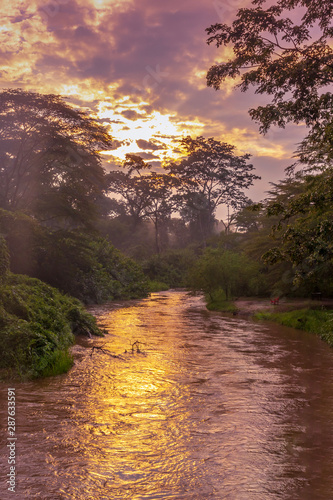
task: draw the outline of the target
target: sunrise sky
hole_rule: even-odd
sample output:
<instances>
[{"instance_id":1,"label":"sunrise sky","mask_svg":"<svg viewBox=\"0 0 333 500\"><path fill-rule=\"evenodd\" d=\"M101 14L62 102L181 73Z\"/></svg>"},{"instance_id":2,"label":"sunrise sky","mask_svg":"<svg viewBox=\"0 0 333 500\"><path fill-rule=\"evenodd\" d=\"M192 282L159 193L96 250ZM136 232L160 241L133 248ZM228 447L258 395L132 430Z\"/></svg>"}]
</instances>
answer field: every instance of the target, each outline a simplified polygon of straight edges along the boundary
<instances>
[{"instance_id":1,"label":"sunrise sky","mask_svg":"<svg viewBox=\"0 0 333 500\"><path fill-rule=\"evenodd\" d=\"M223 61L224 50L206 44L205 28L217 22L227 22L233 19L238 8L251 3L247 0L167 0L163 2L154 0L52 0L48 2L32 0L2 0L0 35L0 84L2 88L20 88L45 93L62 94L74 105L80 106L92 112L108 126L114 139L114 150L105 156L105 160L113 162L127 153L137 153L156 167L163 158L170 155L179 137L186 135L211 137L236 145L238 154L251 153L257 174L262 177L247 194L256 202L264 197L270 181L276 181L284 177L284 168L292 163L292 153L305 134L303 126L290 125L286 130L273 129L265 136L259 135L258 126L248 117L248 109L266 101L264 97L249 92L245 94L233 89L234 82L230 81L218 92L206 86L206 72L214 61Z\"/></svg>"}]
</instances>

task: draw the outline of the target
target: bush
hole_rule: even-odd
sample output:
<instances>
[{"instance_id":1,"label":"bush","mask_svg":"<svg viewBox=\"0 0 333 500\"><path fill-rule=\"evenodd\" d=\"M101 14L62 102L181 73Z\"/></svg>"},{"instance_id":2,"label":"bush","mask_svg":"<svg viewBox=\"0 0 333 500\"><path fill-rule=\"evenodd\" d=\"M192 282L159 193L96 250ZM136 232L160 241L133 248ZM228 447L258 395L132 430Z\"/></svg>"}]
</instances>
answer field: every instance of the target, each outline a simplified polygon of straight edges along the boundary
<instances>
[{"instance_id":1,"label":"bush","mask_svg":"<svg viewBox=\"0 0 333 500\"><path fill-rule=\"evenodd\" d=\"M197 258L193 250L191 249L183 249L181 250L172 250L160 255L154 255L149 259L144 262L142 266L145 273L151 281L155 281L164 283L172 288L182 287L186 286L188 272L192 267Z\"/></svg>"},{"instance_id":2,"label":"bush","mask_svg":"<svg viewBox=\"0 0 333 500\"><path fill-rule=\"evenodd\" d=\"M126 257L108 241L95 235L66 230L53 231L39 224L34 219L18 212L11 212L0 209L0 231L4 234L9 250L11 271L18 274L26 274L31 277L37 278L64 292L81 300L86 303L100 303L114 299L139 298L147 295L147 281L140 266L130 259ZM3 261L0 248L0 267Z\"/></svg>"},{"instance_id":3,"label":"bush","mask_svg":"<svg viewBox=\"0 0 333 500\"><path fill-rule=\"evenodd\" d=\"M259 270L259 266L244 255L221 248L213 249L208 247L203 254L198 260L189 274L188 286L194 291L200 291L208 295L210 301L212 302L223 294L226 301L237 295L251 295L256 294L258 288Z\"/></svg>"},{"instance_id":4,"label":"bush","mask_svg":"<svg viewBox=\"0 0 333 500\"><path fill-rule=\"evenodd\" d=\"M87 335L102 335L96 324L95 319L85 311L81 303L77 300L63 295L57 290L36 279L25 276L9 274L5 282L0 287L0 339L3 351L0 361L0 368L3 375L30 378L51 374L60 373L71 366L71 358L68 352L68 347L74 343L74 333L81 333Z\"/></svg>"},{"instance_id":5,"label":"bush","mask_svg":"<svg viewBox=\"0 0 333 500\"><path fill-rule=\"evenodd\" d=\"M5 280L8 274L10 264L8 247L4 238L0 236L0 284Z\"/></svg>"}]
</instances>

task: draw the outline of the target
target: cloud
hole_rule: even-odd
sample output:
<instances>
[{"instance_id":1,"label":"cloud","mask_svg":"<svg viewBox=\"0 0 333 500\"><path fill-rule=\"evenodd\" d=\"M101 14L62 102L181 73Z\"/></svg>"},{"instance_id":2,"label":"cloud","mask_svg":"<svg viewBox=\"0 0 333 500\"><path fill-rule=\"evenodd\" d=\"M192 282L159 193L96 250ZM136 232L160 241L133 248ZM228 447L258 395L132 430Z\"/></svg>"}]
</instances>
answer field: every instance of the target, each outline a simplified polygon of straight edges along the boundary
<instances>
[{"instance_id":1,"label":"cloud","mask_svg":"<svg viewBox=\"0 0 333 500\"><path fill-rule=\"evenodd\" d=\"M139 156L143 158L145 160L152 160L159 161L159 157L151 153L141 152L140 152Z\"/></svg>"},{"instance_id":2,"label":"cloud","mask_svg":"<svg viewBox=\"0 0 333 500\"><path fill-rule=\"evenodd\" d=\"M159 150L164 149L164 145L161 143L157 144L156 142L148 141L147 141L140 139L141 140L137 140L136 142L139 148L146 150Z\"/></svg>"},{"instance_id":3,"label":"cloud","mask_svg":"<svg viewBox=\"0 0 333 500\"><path fill-rule=\"evenodd\" d=\"M166 151L171 151L179 137L190 134L217 138L236 145L240 153L249 152L254 155L253 162L262 168L261 158L265 158L266 169L283 176L283 167L305 133L302 127L291 126L285 131L271 131L264 137L259 135L257 125L249 118L247 110L261 103L263 98L252 93L242 93L233 90L234 82L227 82L219 92L206 87L205 74L216 59L221 59L222 50L206 44L205 28L225 17L227 21L233 17L237 8L249 4L250 0L233 0L205 2L201 0L169 0L163 3L152 0L22 0L18 2L14 0L3 9L0 33L0 85L4 88L16 86L40 92L62 94L74 105L90 109L102 122L110 127L111 135L115 138L114 153L124 156L127 152L163 157Z\"/></svg>"},{"instance_id":4,"label":"cloud","mask_svg":"<svg viewBox=\"0 0 333 500\"><path fill-rule=\"evenodd\" d=\"M121 112L121 115L128 119L129 120L137 120L138 118L142 118L142 115L136 111L134 110L125 110Z\"/></svg>"}]
</instances>

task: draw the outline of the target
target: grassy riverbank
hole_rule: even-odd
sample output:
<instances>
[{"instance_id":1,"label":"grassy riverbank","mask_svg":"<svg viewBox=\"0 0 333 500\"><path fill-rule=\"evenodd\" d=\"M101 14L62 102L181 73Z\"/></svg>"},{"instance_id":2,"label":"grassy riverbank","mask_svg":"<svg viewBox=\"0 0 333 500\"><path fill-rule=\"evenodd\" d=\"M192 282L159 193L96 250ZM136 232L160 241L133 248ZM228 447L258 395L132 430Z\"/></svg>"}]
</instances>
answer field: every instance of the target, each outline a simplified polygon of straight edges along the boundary
<instances>
[{"instance_id":1,"label":"grassy riverbank","mask_svg":"<svg viewBox=\"0 0 333 500\"><path fill-rule=\"evenodd\" d=\"M305 299L285 300L281 301L279 305L275 306L271 305L269 299L238 299L233 302L223 300L223 297L218 297L211 301L206 296L207 308L210 310L237 314L241 316L251 317L258 320L266 320L319 335L323 340L333 347L333 301L325 301L320 303Z\"/></svg>"},{"instance_id":2,"label":"grassy riverbank","mask_svg":"<svg viewBox=\"0 0 333 500\"><path fill-rule=\"evenodd\" d=\"M255 313L254 316L255 319L273 321L282 325L302 330L319 335L319 336L333 348L333 310L309 309L301 309L287 312L278 312L272 313L264 311Z\"/></svg>"},{"instance_id":3,"label":"grassy riverbank","mask_svg":"<svg viewBox=\"0 0 333 500\"><path fill-rule=\"evenodd\" d=\"M2 353L0 357L0 370L1 378L16 378L27 379L44 376L54 375L68 371L73 362L68 348L74 343L74 334L91 335L103 335L96 323L94 317L86 312L83 305L76 299L64 295L54 288L36 279L9 273L0 286L0 343Z\"/></svg>"},{"instance_id":4,"label":"grassy riverbank","mask_svg":"<svg viewBox=\"0 0 333 500\"><path fill-rule=\"evenodd\" d=\"M225 300L225 298L221 295L217 295L219 296L216 296L212 299L208 297L206 297L206 306L208 310L212 311L216 311L232 313L237 313L238 309L234 302Z\"/></svg>"}]
</instances>

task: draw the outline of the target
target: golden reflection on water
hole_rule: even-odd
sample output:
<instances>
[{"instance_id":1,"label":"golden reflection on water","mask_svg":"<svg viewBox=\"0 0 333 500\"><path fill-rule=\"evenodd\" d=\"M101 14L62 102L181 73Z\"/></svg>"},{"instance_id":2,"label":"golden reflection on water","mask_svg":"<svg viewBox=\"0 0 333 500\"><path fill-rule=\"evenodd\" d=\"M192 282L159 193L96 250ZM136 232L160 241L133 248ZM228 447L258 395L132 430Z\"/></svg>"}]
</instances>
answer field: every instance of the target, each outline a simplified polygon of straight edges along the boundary
<instances>
[{"instance_id":1,"label":"golden reflection on water","mask_svg":"<svg viewBox=\"0 0 333 500\"><path fill-rule=\"evenodd\" d=\"M332 461L333 457L333 440L331 433L333 418L332 352L316 338L276 327L253 323L206 312L199 298L190 298L183 292L164 292L144 300L95 308L99 323L110 332L104 339L82 340L75 348L75 367L66 375L20 385L18 389L19 466L21 499L134 500L202 500L230 498L240 500L314 499L328 500L333 487ZM121 357L115 358L97 349L89 349L94 345ZM140 341L140 352L130 349L135 341Z\"/></svg>"},{"instance_id":2,"label":"golden reflection on water","mask_svg":"<svg viewBox=\"0 0 333 500\"><path fill-rule=\"evenodd\" d=\"M182 307L181 296L176 294L168 299L168 308L174 312L165 323L163 310L154 311L157 305L152 301L146 301L144 310L140 307L125 307L99 316L99 322L111 335L97 343L123 358L115 359L101 353L93 354L92 363L98 365L99 382L90 384L86 397L84 410L79 409L73 417L75 421L81 421L84 415L88 421L85 425L85 431L93 436L103 449L104 458L93 452L89 459L95 462L100 477L109 481L106 485L115 496L123 484L135 483L133 494L139 494L141 482L145 498L155 498L162 491L171 493L173 489L182 489L182 482L186 483L185 491L195 485L201 473L195 471L200 461L193 460L188 442L190 438L190 412L188 408L190 398L188 385L179 381L179 362L185 355L178 347L175 338L179 336L179 318L176 311ZM140 343L140 352L132 352L131 346L137 339ZM93 373L93 366L89 367L85 363L85 372ZM155 333L157 327L160 332L158 340Z\"/></svg>"}]
</instances>

